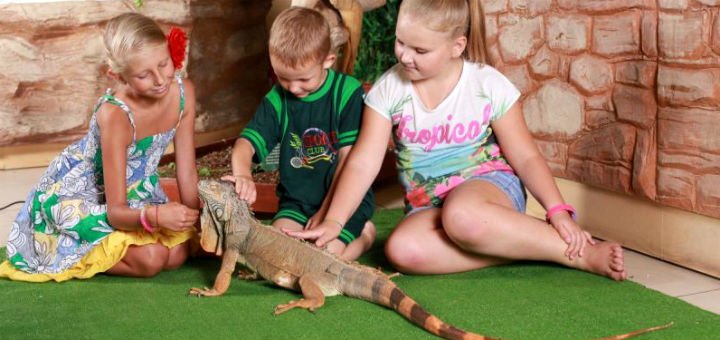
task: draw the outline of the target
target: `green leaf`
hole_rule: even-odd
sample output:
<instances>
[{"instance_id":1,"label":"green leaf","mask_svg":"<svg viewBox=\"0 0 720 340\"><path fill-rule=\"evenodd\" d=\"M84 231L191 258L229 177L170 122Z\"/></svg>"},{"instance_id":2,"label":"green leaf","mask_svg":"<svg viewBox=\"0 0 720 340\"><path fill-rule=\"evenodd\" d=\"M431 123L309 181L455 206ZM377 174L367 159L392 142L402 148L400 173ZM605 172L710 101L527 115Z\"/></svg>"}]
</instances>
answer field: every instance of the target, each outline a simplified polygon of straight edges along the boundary
<instances>
[{"instance_id":1,"label":"green leaf","mask_svg":"<svg viewBox=\"0 0 720 340\"><path fill-rule=\"evenodd\" d=\"M198 175L202 177L208 177L211 175L211 171L208 167L204 166L198 170Z\"/></svg>"}]
</instances>

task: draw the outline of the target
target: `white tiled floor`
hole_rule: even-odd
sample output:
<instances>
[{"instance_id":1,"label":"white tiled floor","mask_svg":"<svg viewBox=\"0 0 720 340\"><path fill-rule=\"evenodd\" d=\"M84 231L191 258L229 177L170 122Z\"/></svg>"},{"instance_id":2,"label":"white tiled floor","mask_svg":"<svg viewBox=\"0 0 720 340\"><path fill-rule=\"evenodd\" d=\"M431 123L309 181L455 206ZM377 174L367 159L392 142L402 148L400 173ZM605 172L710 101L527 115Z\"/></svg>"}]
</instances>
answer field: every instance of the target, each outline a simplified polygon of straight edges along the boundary
<instances>
[{"instance_id":1,"label":"white tiled floor","mask_svg":"<svg viewBox=\"0 0 720 340\"><path fill-rule=\"evenodd\" d=\"M628 250L625 255L626 264L631 280L647 287L671 296L679 298L691 304L720 315L720 280ZM29 191L44 171L44 167L18 170L0 170L0 207L14 201L24 200ZM393 208L402 207L402 189L397 183L389 183L376 188L377 203L379 208ZM17 204L0 212L0 247L6 244L10 226L21 206Z\"/></svg>"}]
</instances>

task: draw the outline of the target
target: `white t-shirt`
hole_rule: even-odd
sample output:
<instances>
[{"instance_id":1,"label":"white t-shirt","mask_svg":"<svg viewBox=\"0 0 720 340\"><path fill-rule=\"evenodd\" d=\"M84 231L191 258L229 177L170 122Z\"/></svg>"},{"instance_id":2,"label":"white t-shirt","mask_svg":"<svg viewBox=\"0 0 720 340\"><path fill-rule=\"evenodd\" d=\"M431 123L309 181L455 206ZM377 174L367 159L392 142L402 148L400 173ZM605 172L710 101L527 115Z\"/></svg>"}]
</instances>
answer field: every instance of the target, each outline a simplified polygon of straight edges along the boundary
<instances>
[{"instance_id":1,"label":"white t-shirt","mask_svg":"<svg viewBox=\"0 0 720 340\"><path fill-rule=\"evenodd\" d=\"M387 71L374 85L365 99L365 104L393 122L393 137L396 145L397 165L403 183L407 191L457 175L467 178L492 171L512 171L495 141L490 124L501 117L518 100L520 93L510 81L493 67L465 61L459 81L451 92L435 109L429 110L422 103L410 81L404 77L402 67L399 63Z\"/></svg>"}]
</instances>

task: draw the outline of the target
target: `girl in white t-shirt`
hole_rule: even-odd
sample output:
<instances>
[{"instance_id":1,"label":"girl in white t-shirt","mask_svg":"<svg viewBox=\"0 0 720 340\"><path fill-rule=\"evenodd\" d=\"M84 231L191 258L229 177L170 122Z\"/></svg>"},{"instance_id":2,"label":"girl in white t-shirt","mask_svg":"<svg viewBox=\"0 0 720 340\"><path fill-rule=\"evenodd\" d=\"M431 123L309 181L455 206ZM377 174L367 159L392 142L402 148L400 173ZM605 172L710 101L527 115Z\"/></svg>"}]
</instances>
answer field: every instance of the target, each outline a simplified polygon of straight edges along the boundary
<instances>
[{"instance_id":1,"label":"girl in white t-shirt","mask_svg":"<svg viewBox=\"0 0 720 340\"><path fill-rule=\"evenodd\" d=\"M500 73L485 63L483 15L479 1L456 0L452 1L404 0L400 8L396 31L395 52L399 62L382 76L368 93L360 136L343 169L337 190L324 222L304 231L287 233L296 237L314 240L319 247L335 239L359 204L379 170L391 132L396 146L397 164L400 179L405 188L406 216L388 238L385 249L387 257L396 268L407 273L449 273L466 271L517 260L538 260L551 261L619 280L626 279L621 246L615 243L597 242L574 221L574 209L563 200L548 168L532 139L517 101L521 93ZM547 210L547 221L542 221L524 214L526 198L523 183Z\"/></svg>"}]
</instances>

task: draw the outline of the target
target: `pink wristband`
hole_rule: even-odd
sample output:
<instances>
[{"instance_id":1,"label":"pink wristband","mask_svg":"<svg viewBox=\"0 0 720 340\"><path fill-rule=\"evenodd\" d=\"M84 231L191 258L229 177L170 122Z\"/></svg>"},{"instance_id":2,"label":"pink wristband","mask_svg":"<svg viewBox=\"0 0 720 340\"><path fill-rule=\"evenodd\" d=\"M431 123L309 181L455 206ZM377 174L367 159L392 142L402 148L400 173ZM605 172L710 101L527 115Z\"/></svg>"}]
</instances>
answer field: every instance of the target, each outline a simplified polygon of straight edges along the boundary
<instances>
[{"instance_id":1,"label":"pink wristband","mask_svg":"<svg viewBox=\"0 0 720 340\"><path fill-rule=\"evenodd\" d=\"M555 215L557 212L564 211L568 212L573 220L576 220L576 212L575 210L571 205L567 204L558 204L548 209L546 215L546 222L550 222L551 217Z\"/></svg>"},{"instance_id":2,"label":"pink wristband","mask_svg":"<svg viewBox=\"0 0 720 340\"><path fill-rule=\"evenodd\" d=\"M149 233L153 233L154 231L153 227L151 225L147 219L145 211L145 207L144 205L141 209L140 216L140 221L143 228L145 230Z\"/></svg>"}]
</instances>

